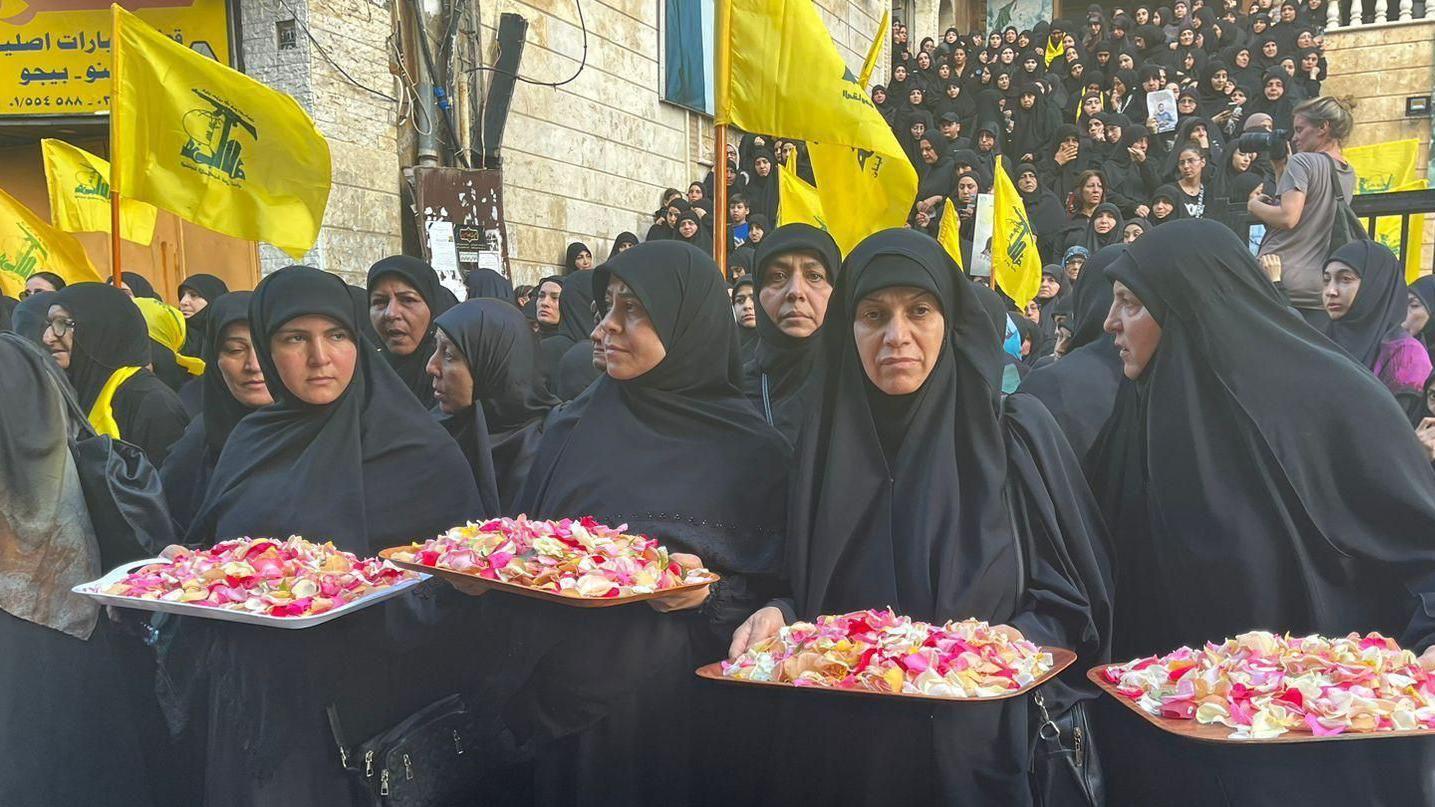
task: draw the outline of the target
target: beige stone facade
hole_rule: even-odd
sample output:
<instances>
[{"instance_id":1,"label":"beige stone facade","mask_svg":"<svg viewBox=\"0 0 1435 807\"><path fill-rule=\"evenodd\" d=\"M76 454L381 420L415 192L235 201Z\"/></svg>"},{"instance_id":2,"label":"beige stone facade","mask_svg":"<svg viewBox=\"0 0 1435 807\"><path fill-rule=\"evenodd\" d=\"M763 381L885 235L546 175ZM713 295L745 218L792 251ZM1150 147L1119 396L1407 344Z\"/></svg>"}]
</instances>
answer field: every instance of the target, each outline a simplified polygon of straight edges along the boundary
<instances>
[{"instance_id":1,"label":"beige stone facade","mask_svg":"<svg viewBox=\"0 0 1435 807\"><path fill-rule=\"evenodd\" d=\"M626 230L644 236L665 187L683 188L706 175L712 164L712 125L708 118L662 101L661 0L582 0L589 37L588 65L575 81L558 89L519 83L504 141L504 186L511 269L516 282L532 282L560 265L569 241L586 242L600 260L608 254L614 235ZM530 21L521 73L530 77L558 80L573 74L582 52L582 37L573 0L504 0L482 4L484 57L489 64L494 58L492 46L500 13L518 13ZM818 0L826 25L850 66L859 68L888 0Z\"/></svg>"}]
</instances>

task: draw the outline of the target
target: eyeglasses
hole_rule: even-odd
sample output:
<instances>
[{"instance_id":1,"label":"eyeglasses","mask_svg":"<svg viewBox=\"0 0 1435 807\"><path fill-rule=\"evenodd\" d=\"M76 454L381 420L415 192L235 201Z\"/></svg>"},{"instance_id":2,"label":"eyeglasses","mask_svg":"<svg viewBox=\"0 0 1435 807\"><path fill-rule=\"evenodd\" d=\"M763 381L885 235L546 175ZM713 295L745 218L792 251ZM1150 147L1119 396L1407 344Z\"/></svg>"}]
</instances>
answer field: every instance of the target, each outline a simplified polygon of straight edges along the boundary
<instances>
[{"instance_id":1,"label":"eyeglasses","mask_svg":"<svg viewBox=\"0 0 1435 807\"><path fill-rule=\"evenodd\" d=\"M52 319L48 322L48 328L57 338L62 338L68 333L75 329L77 324L73 318L65 317Z\"/></svg>"}]
</instances>

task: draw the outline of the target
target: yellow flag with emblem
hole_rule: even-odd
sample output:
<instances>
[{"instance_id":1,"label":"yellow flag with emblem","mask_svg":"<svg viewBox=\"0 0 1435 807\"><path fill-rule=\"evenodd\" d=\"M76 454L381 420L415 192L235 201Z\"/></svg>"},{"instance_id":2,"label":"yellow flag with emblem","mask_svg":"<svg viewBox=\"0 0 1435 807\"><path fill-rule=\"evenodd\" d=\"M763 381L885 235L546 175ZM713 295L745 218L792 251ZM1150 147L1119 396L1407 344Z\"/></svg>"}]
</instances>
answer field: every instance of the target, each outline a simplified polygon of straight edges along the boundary
<instances>
[{"instance_id":1,"label":"yellow flag with emblem","mask_svg":"<svg viewBox=\"0 0 1435 807\"><path fill-rule=\"evenodd\" d=\"M1400 141L1392 141L1343 149L1343 156L1357 176L1356 194L1380 193L1400 190L1420 178L1417 169L1419 141L1414 138Z\"/></svg>"},{"instance_id":2,"label":"yellow flag with emblem","mask_svg":"<svg viewBox=\"0 0 1435 807\"><path fill-rule=\"evenodd\" d=\"M965 272L964 264L961 251L960 234L960 225L957 211L950 198L944 201L942 214L939 226L938 241L960 269Z\"/></svg>"},{"instance_id":3,"label":"yellow flag with emblem","mask_svg":"<svg viewBox=\"0 0 1435 807\"><path fill-rule=\"evenodd\" d=\"M1022 309L1035 297L1040 287L1042 266L1035 239L1022 199L1007 173L1002 161L998 160L994 180L992 238L992 274L995 284Z\"/></svg>"},{"instance_id":4,"label":"yellow flag with emblem","mask_svg":"<svg viewBox=\"0 0 1435 807\"><path fill-rule=\"evenodd\" d=\"M870 233L904 224L915 196L918 176L887 124L836 49L811 0L730 0L720 4L716 62L716 123L736 125L740 129L807 141L817 188L821 194L828 230L845 254Z\"/></svg>"},{"instance_id":5,"label":"yellow flag with emblem","mask_svg":"<svg viewBox=\"0 0 1435 807\"><path fill-rule=\"evenodd\" d=\"M778 168L779 174L779 195L778 226L793 223L806 223L824 231L828 230L823 203L817 189L798 176L794 170L785 165L780 164Z\"/></svg>"},{"instance_id":6,"label":"yellow flag with emblem","mask_svg":"<svg viewBox=\"0 0 1435 807\"><path fill-rule=\"evenodd\" d=\"M57 274L68 283L102 281L78 240L71 235L52 226L7 193L0 191L0 292L15 299L22 292L29 277L40 270Z\"/></svg>"},{"instance_id":7,"label":"yellow flag with emblem","mask_svg":"<svg viewBox=\"0 0 1435 807\"><path fill-rule=\"evenodd\" d=\"M859 75L858 84L862 87L867 87L883 49L884 44L890 36L890 25L891 11L888 7L884 12L864 62L863 67Z\"/></svg>"},{"instance_id":8,"label":"yellow flag with emblem","mask_svg":"<svg viewBox=\"0 0 1435 807\"><path fill-rule=\"evenodd\" d=\"M120 7L114 5L114 88L111 154L116 166L111 181L122 197L143 200L197 224L239 238L269 242L297 259L315 244L331 188L331 160L328 144L296 100L170 39Z\"/></svg>"},{"instance_id":9,"label":"yellow flag with emblem","mask_svg":"<svg viewBox=\"0 0 1435 807\"><path fill-rule=\"evenodd\" d=\"M110 191L110 164L100 157L60 140L45 138L40 141L46 176L52 220L55 226L68 232L111 232ZM121 238L148 246L152 242L158 210L152 205L133 199L121 199Z\"/></svg>"}]
</instances>

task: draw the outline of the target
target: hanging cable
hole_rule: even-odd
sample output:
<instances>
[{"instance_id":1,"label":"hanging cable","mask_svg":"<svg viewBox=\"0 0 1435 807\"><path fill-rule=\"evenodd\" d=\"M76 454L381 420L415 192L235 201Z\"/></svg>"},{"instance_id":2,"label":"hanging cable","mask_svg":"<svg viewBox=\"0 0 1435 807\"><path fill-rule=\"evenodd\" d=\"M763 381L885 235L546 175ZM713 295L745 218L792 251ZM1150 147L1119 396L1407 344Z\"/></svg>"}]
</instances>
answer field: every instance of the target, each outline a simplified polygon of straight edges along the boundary
<instances>
[{"instance_id":1,"label":"hanging cable","mask_svg":"<svg viewBox=\"0 0 1435 807\"><path fill-rule=\"evenodd\" d=\"M521 75L494 67L480 66L471 68L466 72L473 72L486 71L512 75L516 81L533 85L555 88L563 86L570 83L578 78L586 67L589 47L588 36L581 0L575 0L575 5L582 35L582 52L580 62L573 75L561 81L551 82L531 79Z\"/></svg>"},{"instance_id":2,"label":"hanging cable","mask_svg":"<svg viewBox=\"0 0 1435 807\"><path fill-rule=\"evenodd\" d=\"M369 93L396 104L400 103L399 99L389 94L365 85L354 78L340 65L332 58L324 47L315 37L307 25L301 18L297 11L285 0L278 1L288 10L294 20L305 33L307 38L324 59L340 73L343 78L353 85Z\"/></svg>"}]
</instances>

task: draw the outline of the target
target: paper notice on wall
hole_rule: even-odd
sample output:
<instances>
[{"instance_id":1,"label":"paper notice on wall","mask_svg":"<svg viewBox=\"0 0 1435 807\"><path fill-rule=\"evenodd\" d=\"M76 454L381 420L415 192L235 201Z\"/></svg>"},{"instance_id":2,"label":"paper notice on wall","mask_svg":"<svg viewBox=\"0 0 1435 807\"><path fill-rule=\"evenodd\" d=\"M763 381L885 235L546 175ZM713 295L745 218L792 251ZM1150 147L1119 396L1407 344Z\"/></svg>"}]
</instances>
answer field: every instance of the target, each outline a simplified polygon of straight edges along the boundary
<instances>
[{"instance_id":1,"label":"paper notice on wall","mask_svg":"<svg viewBox=\"0 0 1435 807\"><path fill-rule=\"evenodd\" d=\"M461 301L467 299L467 293L463 278L460 272L453 223L445 220L434 220L427 223L427 231L429 243L430 264L437 274L441 284L452 292Z\"/></svg>"}]
</instances>

